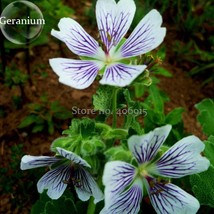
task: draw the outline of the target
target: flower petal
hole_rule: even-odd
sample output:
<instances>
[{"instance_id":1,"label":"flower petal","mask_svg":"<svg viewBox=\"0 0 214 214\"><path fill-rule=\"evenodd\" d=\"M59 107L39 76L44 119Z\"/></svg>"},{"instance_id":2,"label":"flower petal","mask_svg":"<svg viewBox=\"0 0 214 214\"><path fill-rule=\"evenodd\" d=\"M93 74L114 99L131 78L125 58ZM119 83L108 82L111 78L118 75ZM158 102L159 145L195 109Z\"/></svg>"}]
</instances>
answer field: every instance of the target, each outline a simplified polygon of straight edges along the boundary
<instances>
[{"instance_id":1,"label":"flower petal","mask_svg":"<svg viewBox=\"0 0 214 214\"><path fill-rule=\"evenodd\" d=\"M121 0L116 4L115 0L98 0L96 6L96 15L98 27L100 33L101 39L106 47L108 53L112 46L116 46L124 36L127 32L132 22L135 12L136 8L135 4L133 0Z\"/></svg>"},{"instance_id":2,"label":"flower petal","mask_svg":"<svg viewBox=\"0 0 214 214\"><path fill-rule=\"evenodd\" d=\"M96 203L102 200L103 200L103 194L95 181L91 175L85 170L81 167L78 167L75 171L74 175L74 179L73 183L78 196L82 201L86 201L92 196L95 198L94 203Z\"/></svg>"},{"instance_id":3,"label":"flower petal","mask_svg":"<svg viewBox=\"0 0 214 214\"><path fill-rule=\"evenodd\" d=\"M136 214L139 212L140 208L140 204L142 200L143 194L143 184L141 179L138 179L134 181L134 182L129 188L119 194L117 194L110 198L106 196L108 196L108 192L105 191L105 207L103 209L100 213L101 214L123 214L125 213Z\"/></svg>"},{"instance_id":4,"label":"flower petal","mask_svg":"<svg viewBox=\"0 0 214 214\"><path fill-rule=\"evenodd\" d=\"M119 161L114 161L106 163L104 170L103 177L103 183L106 187L105 190L105 194L106 204L111 200L112 196L119 194L121 192L128 186L133 182L136 172L136 171L135 167L125 162Z\"/></svg>"},{"instance_id":5,"label":"flower petal","mask_svg":"<svg viewBox=\"0 0 214 214\"><path fill-rule=\"evenodd\" d=\"M91 167L86 161L76 154L72 152L66 150L62 148L56 147L58 148L56 148L60 155L66 158L67 159L71 160L72 162L82 166L89 167L89 168Z\"/></svg>"},{"instance_id":6,"label":"flower petal","mask_svg":"<svg viewBox=\"0 0 214 214\"><path fill-rule=\"evenodd\" d=\"M103 77L100 81L101 84L105 84L115 86L124 87L128 85L138 76L145 70L146 66L147 65L133 65L119 64L115 64L107 67L104 73Z\"/></svg>"},{"instance_id":7,"label":"flower petal","mask_svg":"<svg viewBox=\"0 0 214 214\"><path fill-rule=\"evenodd\" d=\"M177 186L170 183L165 184L163 183L154 183L149 187L147 187L148 189L149 196L152 204L157 214L182 214L186 213L191 214L195 214L199 208L200 206L198 200Z\"/></svg>"},{"instance_id":8,"label":"flower petal","mask_svg":"<svg viewBox=\"0 0 214 214\"><path fill-rule=\"evenodd\" d=\"M46 189L48 189L47 194L51 199L58 199L62 195L65 190L67 186L68 185L64 182L69 180L71 175L71 170L69 166L67 165L62 165L48 172L38 181L37 186L38 192L41 193Z\"/></svg>"},{"instance_id":9,"label":"flower petal","mask_svg":"<svg viewBox=\"0 0 214 214\"><path fill-rule=\"evenodd\" d=\"M103 60L104 54L104 53L100 47L99 46L98 42L92 37L74 20L70 18L62 18L59 23L58 26L60 30L61 31L52 30L50 34L64 42L72 52L80 56L86 56L96 58L102 58Z\"/></svg>"},{"instance_id":10,"label":"flower petal","mask_svg":"<svg viewBox=\"0 0 214 214\"><path fill-rule=\"evenodd\" d=\"M184 176L201 172L207 170L210 164L210 162L204 157L202 157L200 153L204 150L205 145L204 144L200 139L195 136L190 136L184 138L178 142L173 146L157 161L156 165L157 169L156 174L163 176L175 178L179 178Z\"/></svg>"},{"instance_id":11,"label":"flower petal","mask_svg":"<svg viewBox=\"0 0 214 214\"><path fill-rule=\"evenodd\" d=\"M165 125L165 126L158 128L155 129L144 135L140 136L135 135L130 137L128 140L128 145L130 150L139 163L144 163L149 161L152 160L157 153L159 149L164 142L168 135L171 129L171 125Z\"/></svg>"},{"instance_id":12,"label":"flower petal","mask_svg":"<svg viewBox=\"0 0 214 214\"><path fill-rule=\"evenodd\" d=\"M60 159L55 157L43 156L36 156L26 155L22 157L20 166L21 170L23 170L35 168L47 166L49 166L59 161Z\"/></svg>"},{"instance_id":13,"label":"flower petal","mask_svg":"<svg viewBox=\"0 0 214 214\"><path fill-rule=\"evenodd\" d=\"M59 81L64 84L77 89L84 89L90 86L96 77L98 73L99 70L103 67L103 63L98 61L94 61L76 60L61 58L53 58L55 59L50 59L49 62L53 70L59 77Z\"/></svg>"},{"instance_id":14,"label":"flower petal","mask_svg":"<svg viewBox=\"0 0 214 214\"><path fill-rule=\"evenodd\" d=\"M166 28L162 28L160 27L162 23L162 18L158 11L153 9L143 18L123 45L121 47L119 52L121 52L122 57L126 57L124 58L136 56L149 52L161 44L165 36L166 32Z\"/></svg>"}]
</instances>

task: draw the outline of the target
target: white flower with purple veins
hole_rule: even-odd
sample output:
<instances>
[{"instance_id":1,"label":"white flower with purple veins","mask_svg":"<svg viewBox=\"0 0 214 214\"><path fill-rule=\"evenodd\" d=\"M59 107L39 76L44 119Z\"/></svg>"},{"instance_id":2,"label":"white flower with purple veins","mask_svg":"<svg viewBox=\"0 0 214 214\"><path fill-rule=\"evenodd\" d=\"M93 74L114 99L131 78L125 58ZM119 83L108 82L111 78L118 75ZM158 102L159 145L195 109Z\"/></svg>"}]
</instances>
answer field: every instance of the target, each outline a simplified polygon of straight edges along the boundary
<instances>
[{"instance_id":1,"label":"white flower with purple veins","mask_svg":"<svg viewBox=\"0 0 214 214\"><path fill-rule=\"evenodd\" d=\"M113 0L97 0L96 7L96 17L101 41L99 42L93 38L74 20L70 18L62 18L58 25L60 31L52 30L51 34L65 43L71 51L81 57L82 60L59 58L50 59L50 64L55 73L59 76L59 81L69 86L79 89L83 89L90 86L98 74L102 76L100 83L115 86L123 87L128 85L139 75L145 70L146 65L139 65L125 64L123 60L144 54L154 49L162 43L166 33L166 29L161 26L162 22L162 18L158 11L154 10L150 11L139 23L127 40L123 43L123 38L127 32L132 22L135 13L136 7L133 0L121 0L117 3Z\"/></svg>"},{"instance_id":2,"label":"white flower with purple veins","mask_svg":"<svg viewBox=\"0 0 214 214\"><path fill-rule=\"evenodd\" d=\"M196 213L200 206L198 200L177 186L171 183L168 178L180 178L184 176L201 172L207 170L210 164L208 160L199 154L204 150L204 144L195 136L186 137L179 141L165 152L160 158L155 158L159 150L171 130L170 124L156 129L142 136L133 136L129 138L128 143L129 148L137 162L138 167L121 161L113 161L107 163L104 170L103 181L105 188L105 206L101 213L104 214L135 214L139 212L143 194L147 193L154 208L158 214L192 214Z\"/></svg>"},{"instance_id":3,"label":"white flower with purple veins","mask_svg":"<svg viewBox=\"0 0 214 214\"><path fill-rule=\"evenodd\" d=\"M36 156L26 155L22 157L21 164L21 169L23 170L41 167L50 166L52 169L45 174L37 183L38 192L41 193L47 188L47 195L52 199L57 199L61 197L66 188L68 184L72 183L74 186L78 196L82 201L87 201L92 195L95 199L94 203L96 203L103 199L103 194L93 178L87 170L85 170L85 167L91 167L87 162L77 155L73 153L61 148L57 148L57 153L58 151L59 156L52 157L46 156Z\"/></svg>"}]
</instances>

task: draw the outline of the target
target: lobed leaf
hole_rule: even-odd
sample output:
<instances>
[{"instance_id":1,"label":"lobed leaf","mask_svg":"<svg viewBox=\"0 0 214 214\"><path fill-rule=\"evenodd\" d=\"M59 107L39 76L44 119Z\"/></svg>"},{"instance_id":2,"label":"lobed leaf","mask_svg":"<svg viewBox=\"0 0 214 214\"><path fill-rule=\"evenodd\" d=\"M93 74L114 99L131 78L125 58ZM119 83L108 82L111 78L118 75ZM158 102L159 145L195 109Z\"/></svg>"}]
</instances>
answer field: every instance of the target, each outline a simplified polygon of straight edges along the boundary
<instances>
[{"instance_id":1,"label":"lobed leaf","mask_svg":"<svg viewBox=\"0 0 214 214\"><path fill-rule=\"evenodd\" d=\"M213 157L214 151L214 136L210 136L206 142L205 140L205 144L206 146L204 152L205 156L209 159L211 164L208 170L199 174L191 175L190 178L190 182L192 186L192 190L202 205L207 205L213 207L214 207L214 188L213 184L214 172L214 155Z\"/></svg>"},{"instance_id":2,"label":"lobed leaf","mask_svg":"<svg viewBox=\"0 0 214 214\"><path fill-rule=\"evenodd\" d=\"M213 183L214 171L214 167L211 165L208 170L199 174L191 175L190 178L190 182L192 186L192 190L199 201L201 205L207 205L211 207L214 207L214 188Z\"/></svg>"},{"instance_id":3,"label":"lobed leaf","mask_svg":"<svg viewBox=\"0 0 214 214\"><path fill-rule=\"evenodd\" d=\"M174 109L166 115L165 122L167 124L175 125L181 121L182 121L182 113L184 112L184 108L178 107L180 108L176 108Z\"/></svg>"},{"instance_id":4,"label":"lobed leaf","mask_svg":"<svg viewBox=\"0 0 214 214\"><path fill-rule=\"evenodd\" d=\"M205 141L205 148L204 152L205 156L209 159L212 165L214 166L214 154L213 156L214 152L214 136L211 135L208 139L209 140Z\"/></svg>"},{"instance_id":5,"label":"lobed leaf","mask_svg":"<svg viewBox=\"0 0 214 214\"><path fill-rule=\"evenodd\" d=\"M38 118L38 116L36 115L29 115L25 117L21 122L18 127L19 128L24 128L29 126L34 123L36 123L36 122Z\"/></svg>"},{"instance_id":6,"label":"lobed leaf","mask_svg":"<svg viewBox=\"0 0 214 214\"><path fill-rule=\"evenodd\" d=\"M210 135L214 135L214 128L213 130L214 122L214 101L211 99L204 99L199 103L194 106L199 110L200 113L197 117L197 118L201 125L204 133L209 136Z\"/></svg>"},{"instance_id":7,"label":"lobed leaf","mask_svg":"<svg viewBox=\"0 0 214 214\"><path fill-rule=\"evenodd\" d=\"M105 85L101 85L98 89L95 95L93 95L93 101L94 109L98 111L103 111L104 113L112 109L112 100L113 92L114 88L111 86Z\"/></svg>"},{"instance_id":8,"label":"lobed leaf","mask_svg":"<svg viewBox=\"0 0 214 214\"><path fill-rule=\"evenodd\" d=\"M52 214L54 213L67 214L69 210L72 211L72 214L76 214L78 213L74 200L73 196L69 192L65 192L65 194L57 200L53 200L49 198L45 192L40 195L40 199L33 205L31 212L31 214Z\"/></svg>"}]
</instances>

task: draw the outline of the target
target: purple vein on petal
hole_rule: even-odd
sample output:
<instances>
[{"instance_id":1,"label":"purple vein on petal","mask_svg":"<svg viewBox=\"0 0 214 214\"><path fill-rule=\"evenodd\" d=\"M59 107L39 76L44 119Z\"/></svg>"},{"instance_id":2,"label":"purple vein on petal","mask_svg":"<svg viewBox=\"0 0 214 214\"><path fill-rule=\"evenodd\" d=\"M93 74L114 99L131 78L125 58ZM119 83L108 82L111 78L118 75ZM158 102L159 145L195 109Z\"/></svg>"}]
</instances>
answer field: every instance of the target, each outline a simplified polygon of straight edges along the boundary
<instances>
[{"instance_id":1,"label":"purple vein on petal","mask_svg":"<svg viewBox=\"0 0 214 214\"><path fill-rule=\"evenodd\" d=\"M57 147L57 151L60 152L58 153L67 159L72 161L73 163L87 167L91 167L90 166L86 161L76 154L72 152L71 152L59 147Z\"/></svg>"},{"instance_id":2,"label":"purple vein on petal","mask_svg":"<svg viewBox=\"0 0 214 214\"><path fill-rule=\"evenodd\" d=\"M114 188L111 192L111 193L115 193L120 191L122 186L123 187L129 185L132 181L135 175L135 173L134 169L130 169L130 166L129 166L123 165L125 166L118 166L118 167L113 169L113 170L115 173L113 174L112 183L117 183Z\"/></svg>"},{"instance_id":3,"label":"purple vein on petal","mask_svg":"<svg viewBox=\"0 0 214 214\"><path fill-rule=\"evenodd\" d=\"M207 170L210 164L208 160L204 157L202 157L200 153L202 152L204 148L204 144L197 137L193 136L189 136L189 137L184 138L178 142L172 147L157 161L156 165L157 169L157 173L156 174L165 176L170 177L177 178L192 174L201 172Z\"/></svg>"},{"instance_id":4,"label":"purple vein on petal","mask_svg":"<svg viewBox=\"0 0 214 214\"><path fill-rule=\"evenodd\" d=\"M165 126L157 128L144 135L140 136L136 135L131 136L128 140L128 145L130 150L139 163L143 163L151 161L155 156L167 137L171 129L171 126L169 125L165 125Z\"/></svg>"},{"instance_id":5,"label":"purple vein on petal","mask_svg":"<svg viewBox=\"0 0 214 214\"><path fill-rule=\"evenodd\" d=\"M152 50L162 43L166 33L166 29L161 27L160 26L162 22L162 18L158 11L154 10L151 10L140 22L131 34L126 41L118 51L118 53L120 53L122 57L131 57L136 56L147 53L148 52Z\"/></svg>"},{"instance_id":6,"label":"purple vein on petal","mask_svg":"<svg viewBox=\"0 0 214 214\"><path fill-rule=\"evenodd\" d=\"M135 167L125 162L119 161L111 161L113 162L108 162L105 166L103 177L103 183L106 187L105 192L106 198L108 201L108 197L110 201L112 197L113 196L118 194L122 191L133 182L134 178L136 174L136 170Z\"/></svg>"},{"instance_id":7,"label":"purple vein on petal","mask_svg":"<svg viewBox=\"0 0 214 214\"><path fill-rule=\"evenodd\" d=\"M73 181L76 191L80 199L84 201L88 200L90 196L92 196L96 199L95 200L94 202L96 203L103 199L103 193L102 193L94 179L89 172L82 167L79 167L75 170L74 175L75 181Z\"/></svg>"},{"instance_id":8,"label":"purple vein on petal","mask_svg":"<svg viewBox=\"0 0 214 214\"><path fill-rule=\"evenodd\" d=\"M119 64L115 64L107 67L104 73L103 77L100 82L102 84L107 84L109 85L123 87L128 85L139 75L145 70L146 66L144 65L133 65Z\"/></svg>"},{"instance_id":9,"label":"purple vein on petal","mask_svg":"<svg viewBox=\"0 0 214 214\"><path fill-rule=\"evenodd\" d=\"M139 212L140 204L140 203L142 199L142 188L136 184L133 184L129 189L123 192L119 195L118 196L113 198L112 205L108 207L108 209L110 213L135 213Z\"/></svg>"},{"instance_id":10,"label":"purple vein on petal","mask_svg":"<svg viewBox=\"0 0 214 214\"><path fill-rule=\"evenodd\" d=\"M60 161L60 159L55 157L43 156L36 156L26 155L22 157L21 162L21 169L23 170L35 168L40 167L49 166L59 161Z\"/></svg>"},{"instance_id":11,"label":"purple vein on petal","mask_svg":"<svg viewBox=\"0 0 214 214\"><path fill-rule=\"evenodd\" d=\"M169 183L163 183L157 182L154 180L150 186L148 184L147 188L151 202L155 210L158 214L167 214L188 213L196 213L199 207L199 203L196 198L195 198L177 186L173 184Z\"/></svg>"},{"instance_id":12,"label":"purple vein on petal","mask_svg":"<svg viewBox=\"0 0 214 214\"><path fill-rule=\"evenodd\" d=\"M112 47L117 45L127 32L130 26L133 19L136 8L133 0L120 0L116 5L115 1L109 0L108 1L104 0L100 0L97 2L96 9L96 14L99 32L101 37L102 42L103 42L106 47L108 53Z\"/></svg>"},{"instance_id":13,"label":"purple vein on petal","mask_svg":"<svg viewBox=\"0 0 214 214\"><path fill-rule=\"evenodd\" d=\"M43 176L38 182L37 184L38 192L42 193L44 189L48 189L47 195L48 194L50 198L54 199L58 199L63 193L66 188L67 184L64 183L64 181L68 181L71 175L71 168L68 166L70 165L62 165L58 167L52 170L51 170L44 175Z\"/></svg>"},{"instance_id":14,"label":"purple vein on petal","mask_svg":"<svg viewBox=\"0 0 214 214\"><path fill-rule=\"evenodd\" d=\"M100 21L100 30L99 30L102 40L106 46L107 50L108 53L112 46L116 46L121 39L122 35L123 35L126 33L126 29L124 28L128 20L127 20L130 15L129 13L127 14L123 14L125 13L121 12L118 19L112 17L112 14L106 14L105 19ZM109 19L111 23L112 21L112 27L111 29L108 25L108 21ZM105 28L106 30L106 31L104 30Z\"/></svg>"},{"instance_id":15,"label":"purple vein on petal","mask_svg":"<svg viewBox=\"0 0 214 214\"><path fill-rule=\"evenodd\" d=\"M151 48L153 44L152 44L155 38L152 35L152 27L151 25L147 25L146 27L145 23L142 27L142 28L146 28L141 33L141 29L139 29L134 33L129 41L129 43L124 44L124 45L121 50L123 54L124 57L128 57L138 55L141 50L144 49L149 49ZM130 51L131 50L133 51L130 53L126 53L126 51ZM141 37L145 38L139 41L139 37L140 39Z\"/></svg>"},{"instance_id":16,"label":"purple vein on petal","mask_svg":"<svg viewBox=\"0 0 214 214\"><path fill-rule=\"evenodd\" d=\"M98 61L93 60L89 61L83 60L75 60L60 58L50 59L50 64L55 73L60 77L59 81L67 85L78 89L82 89L86 88L92 84L97 75L99 70L103 67L103 63Z\"/></svg>"},{"instance_id":17,"label":"purple vein on petal","mask_svg":"<svg viewBox=\"0 0 214 214\"><path fill-rule=\"evenodd\" d=\"M102 58L104 57L104 53L99 46L98 42L92 37L74 20L70 18L62 18L58 24L60 31L52 30L51 33L52 35L66 43L66 44L71 51L76 54L80 56L85 56L95 58Z\"/></svg>"}]
</instances>

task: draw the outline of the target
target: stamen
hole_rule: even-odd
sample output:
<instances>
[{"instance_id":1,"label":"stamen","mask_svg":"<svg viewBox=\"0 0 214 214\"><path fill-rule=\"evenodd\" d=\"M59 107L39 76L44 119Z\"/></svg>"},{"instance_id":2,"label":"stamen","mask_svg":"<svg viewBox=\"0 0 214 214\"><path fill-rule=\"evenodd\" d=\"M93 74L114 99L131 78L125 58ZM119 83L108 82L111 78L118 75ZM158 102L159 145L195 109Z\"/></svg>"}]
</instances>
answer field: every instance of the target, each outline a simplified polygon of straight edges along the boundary
<instances>
[{"instance_id":1,"label":"stamen","mask_svg":"<svg viewBox=\"0 0 214 214\"><path fill-rule=\"evenodd\" d=\"M165 191L164 188L165 185L171 182L169 181L171 180L164 180L163 178L159 177L156 179L157 178L153 178L149 177L151 178L147 178L147 180L151 189L152 189L151 191L151 195L157 194L155 195L157 195L164 191ZM157 189L156 185L159 184Z\"/></svg>"}]
</instances>

